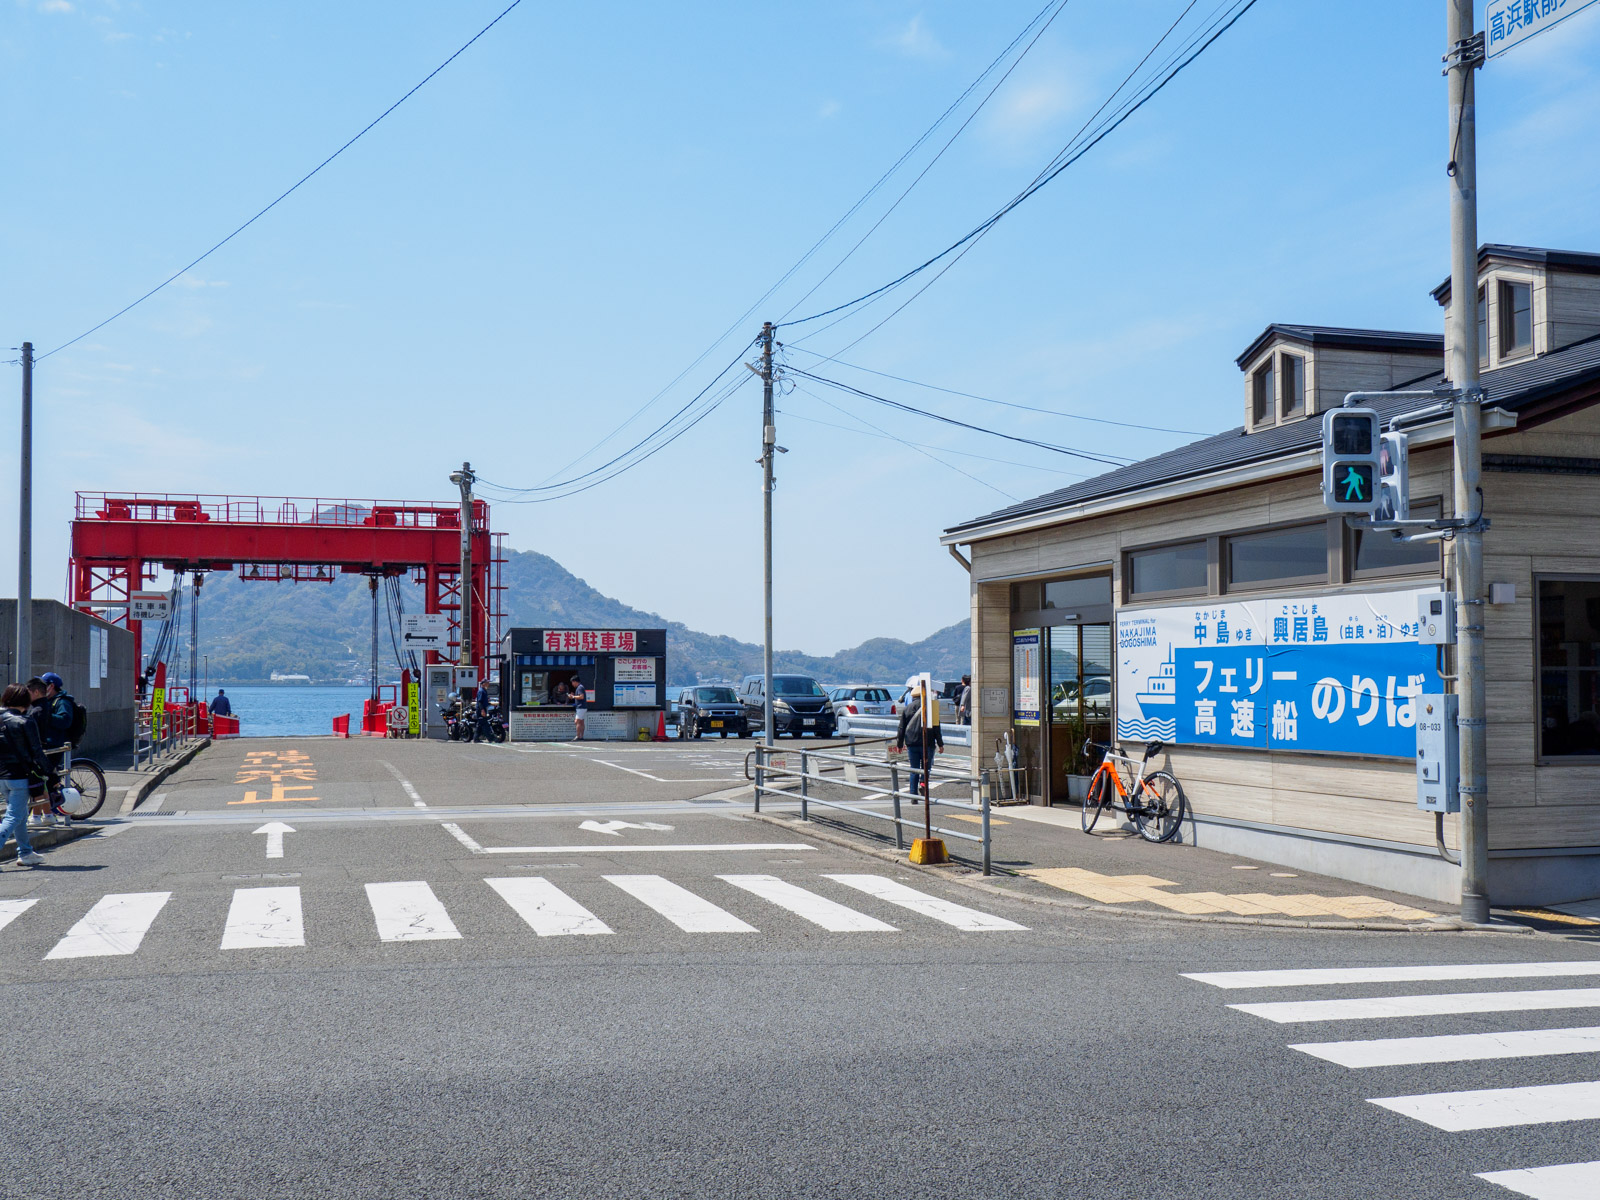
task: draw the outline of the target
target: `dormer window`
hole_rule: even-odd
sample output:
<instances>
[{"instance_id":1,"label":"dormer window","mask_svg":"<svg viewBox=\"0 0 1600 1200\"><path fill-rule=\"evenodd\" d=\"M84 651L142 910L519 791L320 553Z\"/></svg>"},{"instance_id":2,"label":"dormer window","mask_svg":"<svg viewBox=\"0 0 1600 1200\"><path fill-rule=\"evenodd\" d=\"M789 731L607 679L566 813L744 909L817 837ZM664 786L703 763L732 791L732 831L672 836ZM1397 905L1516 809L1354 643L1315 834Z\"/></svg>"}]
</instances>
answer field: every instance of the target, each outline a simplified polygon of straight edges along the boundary
<instances>
[{"instance_id":1,"label":"dormer window","mask_svg":"<svg viewBox=\"0 0 1600 1200\"><path fill-rule=\"evenodd\" d=\"M1533 347L1532 328L1532 285L1526 282L1500 281L1499 286L1499 356L1503 359L1531 352Z\"/></svg>"},{"instance_id":2,"label":"dormer window","mask_svg":"<svg viewBox=\"0 0 1600 1200\"><path fill-rule=\"evenodd\" d=\"M1301 415L1305 408L1305 360L1299 356L1285 353L1280 355L1281 383L1282 392L1281 401L1281 416L1287 418Z\"/></svg>"},{"instance_id":3,"label":"dormer window","mask_svg":"<svg viewBox=\"0 0 1600 1200\"><path fill-rule=\"evenodd\" d=\"M1253 424L1258 426L1270 423L1273 414L1276 397L1273 365L1270 356L1266 361L1254 374L1252 379L1253 393Z\"/></svg>"}]
</instances>

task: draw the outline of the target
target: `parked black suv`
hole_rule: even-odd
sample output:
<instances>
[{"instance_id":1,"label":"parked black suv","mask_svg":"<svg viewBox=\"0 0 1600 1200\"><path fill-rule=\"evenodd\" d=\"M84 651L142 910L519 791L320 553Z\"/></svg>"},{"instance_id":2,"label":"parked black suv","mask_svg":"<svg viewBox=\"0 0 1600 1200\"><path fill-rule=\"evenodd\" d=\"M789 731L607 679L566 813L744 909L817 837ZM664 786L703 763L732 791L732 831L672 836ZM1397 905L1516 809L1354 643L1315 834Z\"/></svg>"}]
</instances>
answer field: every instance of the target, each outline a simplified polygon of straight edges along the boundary
<instances>
[{"instance_id":1,"label":"parked black suv","mask_svg":"<svg viewBox=\"0 0 1600 1200\"><path fill-rule=\"evenodd\" d=\"M790 674L773 674L774 735L779 737L785 733L798 737L811 732L820 737L831 737L835 729L835 718L826 694L817 682L809 676ZM750 729L754 732L764 731L764 677L759 674L743 677L738 696L743 703Z\"/></svg>"},{"instance_id":2,"label":"parked black suv","mask_svg":"<svg viewBox=\"0 0 1600 1200\"><path fill-rule=\"evenodd\" d=\"M724 738L733 733L740 737L749 737L749 727L745 708L732 688L727 686L696 686L683 688L677 707L677 721L680 738L698 738L706 733L719 734Z\"/></svg>"}]
</instances>

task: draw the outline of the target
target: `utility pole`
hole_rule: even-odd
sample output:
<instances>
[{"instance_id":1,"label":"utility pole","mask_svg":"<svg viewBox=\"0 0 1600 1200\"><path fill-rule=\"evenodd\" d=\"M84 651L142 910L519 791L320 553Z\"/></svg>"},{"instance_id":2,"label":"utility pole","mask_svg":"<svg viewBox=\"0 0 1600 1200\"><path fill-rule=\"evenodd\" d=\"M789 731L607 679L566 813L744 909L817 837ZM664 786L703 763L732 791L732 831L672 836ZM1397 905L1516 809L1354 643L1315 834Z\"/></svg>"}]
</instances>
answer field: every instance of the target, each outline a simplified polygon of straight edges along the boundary
<instances>
[{"instance_id":1,"label":"utility pole","mask_svg":"<svg viewBox=\"0 0 1600 1200\"><path fill-rule=\"evenodd\" d=\"M772 500L774 483L773 462L776 449L775 415L773 385L773 342L774 328L771 322L764 322L761 337L762 349L760 373L763 385L763 429L762 444L763 486L764 612L763 670L764 678L764 743L770 749L774 743L773 675L773 594L772 539Z\"/></svg>"},{"instance_id":2,"label":"utility pole","mask_svg":"<svg viewBox=\"0 0 1600 1200\"><path fill-rule=\"evenodd\" d=\"M372 701L376 702L378 697L378 579L376 575L368 575L371 604L371 639L369 677L369 690Z\"/></svg>"},{"instance_id":3,"label":"utility pole","mask_svg":"<svg viewBox=\"0 0 1600 1200\"><path fill-rule=\"evenodd\" d=\"M472 628L472 551L471 547L474 473L469 462L464 461L461 469L448 477L459 486L461 495L461 538L460 599L460 637L458 662L461 667L469 667L473 664Z\"/></svg>"},{"instance_id":4,"label":"utility pole","mask_svg":"<svg viewBox=\"0 0 1600 1200\"><path fill-rule=\"evenodd\" d=\"M1450 153L1451 295L1448 376L1454 386L1454 508L1456 518L1481 516L1481 390L1478 377L1477 274L1477 209L1475 143L1475 71L1483 60L1483 41L1474 34L1474 0L1447 0L1447 63ZM1482 574L1482 526L1474 520L1456 533L1454 555L1458 615L1456 651L1459 701L1461 821L1461 917L1472 924L1489 920L1484 643L1484 604Z\"/></svg>"},{"instance_id":5,"label":"utility pole","mask_svg":"<svg viewBox=\"0 0 1600 1200\"><path fill-rule=\"evenodd\" d=\"M21 395L21 418L18 567L16 632L17 638L16 669L13 678L24 681L32 675L31 597L32 475L32 392L33 348L31 342L24 342L21 347L22 386Z\"/></svg>"}]
</instances>

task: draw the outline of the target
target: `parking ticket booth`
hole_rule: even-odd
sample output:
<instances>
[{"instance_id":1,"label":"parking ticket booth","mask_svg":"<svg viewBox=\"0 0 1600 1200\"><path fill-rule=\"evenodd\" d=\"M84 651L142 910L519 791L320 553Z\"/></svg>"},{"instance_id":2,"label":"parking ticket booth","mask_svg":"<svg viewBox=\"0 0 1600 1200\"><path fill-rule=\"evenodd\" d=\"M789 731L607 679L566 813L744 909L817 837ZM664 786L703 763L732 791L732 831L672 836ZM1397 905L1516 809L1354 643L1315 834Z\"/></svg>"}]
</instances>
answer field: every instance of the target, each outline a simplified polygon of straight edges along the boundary
<instances>
[{"instance_id":1,"label":"parking ticket booth","mask_svg":"<svg viewBox=\"0 0 1600 1200\"><path fill-rule=\"evenodd\" d=\"M501 646L506 666L505 686L508 739L515 741L571 741L576 735L576 715L581 702L585 710L585 740L635 740L642 730L654 735L666 710L666 629L514 628L505 633Z\"/></svg>"}]
</instances>

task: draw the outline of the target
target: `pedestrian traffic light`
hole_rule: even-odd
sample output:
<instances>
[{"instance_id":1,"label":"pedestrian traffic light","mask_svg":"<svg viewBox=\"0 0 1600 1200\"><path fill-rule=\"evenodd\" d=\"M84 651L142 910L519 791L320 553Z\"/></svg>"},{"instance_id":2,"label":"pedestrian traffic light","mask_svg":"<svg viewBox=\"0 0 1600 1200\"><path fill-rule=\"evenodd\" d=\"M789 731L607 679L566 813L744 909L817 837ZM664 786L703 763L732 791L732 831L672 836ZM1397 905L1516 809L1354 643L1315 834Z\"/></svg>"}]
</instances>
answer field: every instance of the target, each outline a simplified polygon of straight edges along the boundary
<instances>
[{"instance_id":1,"label":"pedestrian traffic light","mask_svg":"<svg viewBox=\"0 0 1600 1200\"><path fill-rule=\"evenodd\" d=\"M1323 427L1323 495L1325 506L1332 511L1369 514L1377 507L1380 476L1380 420L1375 410L1362 408L1341 408L1325 413Z\"/></svg>"},{"instance_id":2,"label":"pedestrian traffic light","mask_svg":"<svg viewBox=\"0 0 1600 1200\"><path fill-rule=\"evenodd\" d=\"M1372 514L1375 521L1403 521L1409 519L1408 434L1392 432L1382 435L1380 447L1378 503Z\"/></svg>"}]
</instances>

